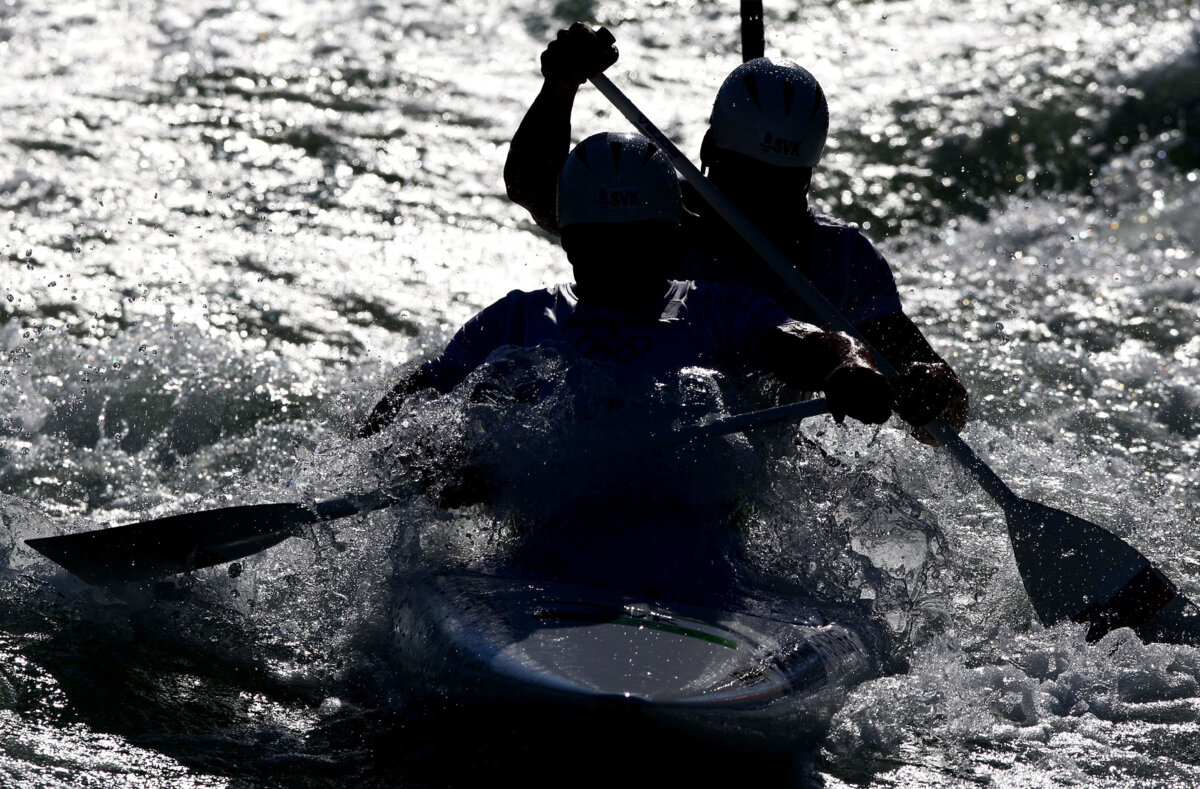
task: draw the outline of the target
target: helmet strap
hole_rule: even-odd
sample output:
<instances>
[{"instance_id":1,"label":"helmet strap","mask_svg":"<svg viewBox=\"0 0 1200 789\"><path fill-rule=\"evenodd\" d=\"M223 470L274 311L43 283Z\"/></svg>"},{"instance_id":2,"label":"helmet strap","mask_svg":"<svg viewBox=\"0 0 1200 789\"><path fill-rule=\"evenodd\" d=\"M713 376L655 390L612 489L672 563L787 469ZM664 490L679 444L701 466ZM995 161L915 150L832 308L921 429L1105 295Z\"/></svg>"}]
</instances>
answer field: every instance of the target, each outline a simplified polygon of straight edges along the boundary
<instances>
[{"instance_id":1,"label":"helmet strap","mask_svg":"<svg viewBox=\"0 0 1200 789\"><path fill-rule=\"evenodd\" d=\"M712 140L712 132L710 127L704 134L701 145L700 158L702 171L707 175L713 162L716 151L715 146Z\"/></svg>"}]
</instances>

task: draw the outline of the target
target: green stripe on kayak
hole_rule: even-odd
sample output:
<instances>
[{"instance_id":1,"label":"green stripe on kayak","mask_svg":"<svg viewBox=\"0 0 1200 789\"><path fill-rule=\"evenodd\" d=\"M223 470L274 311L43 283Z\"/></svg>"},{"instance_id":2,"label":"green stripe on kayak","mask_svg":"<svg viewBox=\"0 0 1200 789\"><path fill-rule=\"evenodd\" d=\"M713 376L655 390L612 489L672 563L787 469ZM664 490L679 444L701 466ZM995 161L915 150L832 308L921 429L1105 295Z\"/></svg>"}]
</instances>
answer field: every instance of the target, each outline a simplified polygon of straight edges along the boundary
<instances>
[{"instance_id":1,"label":"green stripe on kayak","mask_svg":"<svg viewBox=\"0 0 1200 789\"><path fill-rule=\"evenodd\" d=\"M579 612L541 611L535 614L536 618L595 623L607 623L633 627L641 627L696 639L732 649L737 649L739 645L735 641L697 629L685 627L666 621L649 617L638 617L626 615L608 615Z\"/></svg>"},{"instance_id":2,"label":"green stripe on kayak","mask_svg":"<svg viewBox=\"0 0 1200 789\"><path fill-rule=\"evenodd\" d=\"M711 628L733 633L732 629L719 623L675 614L658 614L653 609L629 605L599 604L567 599L552 599L539 601L541 605L586 606L593 607L599 610L605 610L609 611L622 610L633 616L658 616L676 621L689 622Z\"/></svg>"}]
</instances>

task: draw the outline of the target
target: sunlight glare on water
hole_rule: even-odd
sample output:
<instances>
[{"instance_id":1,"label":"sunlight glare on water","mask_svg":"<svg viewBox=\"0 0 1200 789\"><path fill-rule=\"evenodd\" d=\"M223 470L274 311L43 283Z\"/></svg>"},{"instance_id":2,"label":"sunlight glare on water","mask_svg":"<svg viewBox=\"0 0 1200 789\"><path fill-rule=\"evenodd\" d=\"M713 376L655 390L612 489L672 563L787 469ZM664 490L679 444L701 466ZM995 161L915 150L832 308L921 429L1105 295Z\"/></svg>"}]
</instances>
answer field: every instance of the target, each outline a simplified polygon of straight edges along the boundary
<instances>
[{"instance_id":1,"label":"sunlight glare on water","mask_svg":"<svg viewBox=\"0 0 1200 789\"><path fill-rule=\"evenodd\" d=\"M260 555L124 599L88 588L24 547L25 538L235 504L329 498L423 472L437 485L469 449L514 481L514 511L549 514L593 478L545 463L571 428L565 414L506 411L460 397L422 405L380 438L355 442L352 431L400 369L438 351L463 321L513 288L537 288L571 276L561 249L505 197L502 172L508 141L539 86L538 54L557 29L579 18L614 29L622 56L608 74L691 156L698 152L715 90L739 58L737 4L725 2L356 2L108 2L62 5L13 0L0 5L0 110L0 558L0 769L14 786L412 785L435 786L450 765L501 758L487 748L503 727L487 718L471 739L439 708L419 705L400 665L391 640L397 577L448 562L483 562L512 544L515 520L476 508L443 511L428 494L367 517L343 519ZM797 59L822 81L833 113L830 143L814 181L814 205L861 224L892 264L906 310L961 375L973 398L968 440L1017 492L1103 524L1146 554L1192 598L1200 595L1196 457L1200 449L1200 138L1200 12L1191 1L766 2L767 53ZM676 484L696 501L739 496L751 578L872 610L895 640L900 671L858 687L796 773L829 786L1196 786L1200 670L1194 648L1142 644L1122 630L1089 645L1080 626L1041 627L1022 588L999 511L947 457L917 444L895 423L875 431L818 420L751 440L729 439ZM591 89L576 100L574 137L629 126ZM612 483L669 469L632 463L607 470ZM740 401L696 395L697 410L736 410Z\"/></svg>"}]
</instances>

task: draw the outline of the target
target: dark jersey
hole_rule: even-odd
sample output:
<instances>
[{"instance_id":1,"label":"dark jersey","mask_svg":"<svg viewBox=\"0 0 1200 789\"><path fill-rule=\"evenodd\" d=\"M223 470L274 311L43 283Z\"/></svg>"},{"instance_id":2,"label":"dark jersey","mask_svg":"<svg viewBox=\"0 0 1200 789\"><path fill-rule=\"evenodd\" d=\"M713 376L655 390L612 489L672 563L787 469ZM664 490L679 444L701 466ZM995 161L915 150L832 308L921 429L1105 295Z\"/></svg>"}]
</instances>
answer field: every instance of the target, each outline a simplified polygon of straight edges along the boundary
<instances>
[{"instance_id":1,"label":"dark jersey","mask_svg":"<svg viewBox=\"0 0 1200 789\"><path fill-rule=\"evenodd\" d=\"M811 210L798 218L795 240L780 249L806 278L854 325L858 326L902 309L891 268L873 245L855 226ZM751 248L717 216L705 210L701 215L689 215L685 221L686 250L675 277L740 285L759 291L779 303L792 318L818 324L822 323Z\"/></svg>"},{"instance_id":2,"label":"dark jersey","mask_svg":"<svg viewBox=\"0 0 1200 789\"><path fill-rule=\"evenodd\" d=\"M532 347L550 344L594 361L610 364L617 381L662 377L693 365L733 372L748 366L762 337L769 329L791 322L787 314L772 301L745 287L673 281L656 309L647 314L629 314L579 302L572 285L562 285L535 291L512 291L467 322L438 357L425 365L439 391L449 392L494 351L504 346Z\"/></svg>"}]
</instances>

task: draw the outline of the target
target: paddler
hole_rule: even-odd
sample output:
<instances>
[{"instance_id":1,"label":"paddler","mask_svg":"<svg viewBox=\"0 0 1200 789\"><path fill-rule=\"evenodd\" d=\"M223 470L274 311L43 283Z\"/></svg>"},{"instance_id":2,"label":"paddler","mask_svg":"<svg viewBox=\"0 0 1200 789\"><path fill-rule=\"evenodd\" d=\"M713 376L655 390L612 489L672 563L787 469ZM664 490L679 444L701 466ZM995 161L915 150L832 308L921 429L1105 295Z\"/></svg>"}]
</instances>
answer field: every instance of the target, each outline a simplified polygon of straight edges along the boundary
<instances>
[{"instance_id":1,"label":"paddler","mask_svg":"<svg viewBox=\"0 0 1200 789\"><path fill-rule=\"evenodd\" d=\"M894 400L891 385L875 366L866 347L852 337L791 319L783 309L756 291L740 286L671 280L667 273L678 268L684 212L678 177L663 153L641 136L606 132L588 138L571 151L558 177L556 223L574 274L574 282L534 291L513 291L465 323L440 355L412 370L381 400L359 431L360 437L376 433L392 421L408 395L429 387L446 394L457 386L494 351L504 346L531 347L552 344L572 354L609 365L617 381L662 377L699 365L733 374L759 368L798 389L824 392L835 419L849 417L867 423L882 423L890 417Z\"/></svg>"},{"instance_id":2,"label":"paddler","mask_svg":"<svg viewBox=\"0 0 1200 789\"><path fill-rule=\"evenodd\" d=\"M811 210L807 198L813 171L821 157L830 121L823 90L810 73L791 61L761 58L739 65L726 79L718 92L701 149L701 163L711 181L782 251L815 286L901 374L894 384L897 411L913 428L913 435L927 443L937 442L922 426L940 415L958 432L966 425L969 396L951 367L932 347L912 320L904 313L890 266L858 227ZM513 138L504 173L509 197L528 210L539 226L557 236L564 226L555 206L555 183L569 149L571 108L579 85L615 63L618 53L612 33L577 23L559 33L540 56L544 83ZM685 184L684 251L669 274L676 278L744 285L767 295L797 319L820 323L795 293Z\"/></svg>"}]
</instances>

